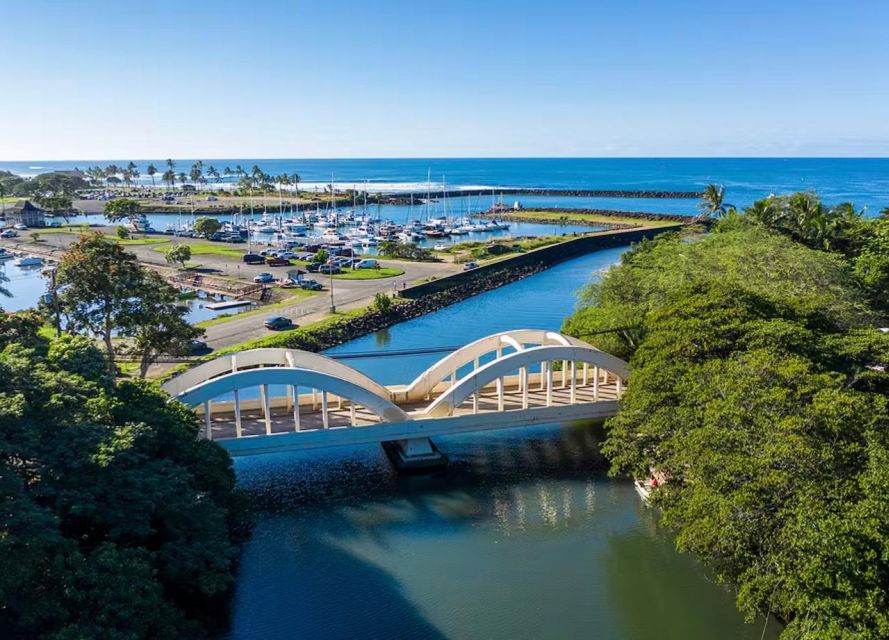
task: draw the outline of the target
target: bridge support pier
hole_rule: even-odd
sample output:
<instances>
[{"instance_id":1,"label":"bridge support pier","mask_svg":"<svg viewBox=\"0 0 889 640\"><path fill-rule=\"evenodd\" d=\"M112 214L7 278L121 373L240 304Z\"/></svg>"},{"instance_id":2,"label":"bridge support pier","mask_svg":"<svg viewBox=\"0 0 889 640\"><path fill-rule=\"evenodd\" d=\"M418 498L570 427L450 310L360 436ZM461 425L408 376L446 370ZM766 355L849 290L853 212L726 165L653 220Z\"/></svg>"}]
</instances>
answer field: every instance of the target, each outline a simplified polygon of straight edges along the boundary
<instances>
[{"instance_id":1,"label":"bridge support pier","mask_svg":"<svg viewBox=\"0 0 889 640\"><path fill-rule=\"evenodd\" d=\"M405 473L419 473L433 471L442 468L447 465L448 460L446 456L440 452L434 443L427 436L396 441L388 441L382 443L383 448L396 470Z\"/></svg>"}]
</instances>

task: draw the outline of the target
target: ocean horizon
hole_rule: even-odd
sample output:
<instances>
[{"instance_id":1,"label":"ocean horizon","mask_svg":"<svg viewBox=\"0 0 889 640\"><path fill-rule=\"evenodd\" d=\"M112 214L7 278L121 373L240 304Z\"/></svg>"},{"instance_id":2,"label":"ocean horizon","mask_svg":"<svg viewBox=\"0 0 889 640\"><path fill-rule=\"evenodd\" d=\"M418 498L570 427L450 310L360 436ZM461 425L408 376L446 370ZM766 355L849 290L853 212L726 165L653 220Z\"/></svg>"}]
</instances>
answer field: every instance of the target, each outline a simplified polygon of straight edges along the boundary
<instances>
[{"instance_id":1,"label":"ocean horizon","mask_svg":"<svg viewBox=\"0 0 889 640\"><path fill-rule=\"evenodd\" d=\"M247 170L256 164L271 175L298 173L302 179L300 187L309 190L334 182L341 187L367 188L372 191L421 191L427 188L480 189L507 190L511 188L592 189L683 191L698 190L711 183L725 185L727 201L738 206L745 206L766 195L800 191L815 191L828 203L851 201L858 207L878 210L889 206L889 158L571 158L458 158L278 159L244 158L202 159L205 173L210 165L220 171L240 165ZM0 169L24 176L31 176L50 171L115 164L126 165L131 159L108 159L104 160L29 161L0 162ZM143 183L151 183L145 172L152 162L161 172L166 170L165 159L135 160ZM176 159L176 171L187 171L196 159Z\"/></svg>"}]
</instances>

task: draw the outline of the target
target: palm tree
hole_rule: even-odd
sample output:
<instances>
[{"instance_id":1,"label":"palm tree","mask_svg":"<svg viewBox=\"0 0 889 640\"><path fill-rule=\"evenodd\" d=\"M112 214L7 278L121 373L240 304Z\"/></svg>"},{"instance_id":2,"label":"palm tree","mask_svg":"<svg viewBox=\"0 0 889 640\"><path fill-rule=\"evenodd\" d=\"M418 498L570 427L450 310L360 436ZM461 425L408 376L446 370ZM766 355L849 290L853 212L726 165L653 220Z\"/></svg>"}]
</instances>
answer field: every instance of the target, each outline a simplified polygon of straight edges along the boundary
<instances>
[{"instance_id":1,"label":"palm tree","mask_svg":"<svg viewBox=\"0 0 889 640\"><path fill-rule=\"evenodd\" d=\"M203 175L203 164L201 160L197 160L192 166L190 173L190 178L195 184L199 184Z\"/></svg>"},{"instance_id":2,"label":"palm tree","mask_svg":"<svg viewBox=\"0 0 889 640\"><path fill-rule=\"evenodd\" d=\"M147 168L147 175L151 178L152 182L153 189L155 185L155 176L158 172L157 168L153 164L149 164Z\"/></svg>"},{"instance_id":3,"label":"palm tree","mask_svg":"<svg viewBox=\"0 0 889 640\"><path fill-rule=\"evenodd\" d=\"M722 185L708 184L701 196L701 203L698 204L699 213L695 220L700 220L712 217L720 218L727 214L729 210L734 209L734 206L724 202L725 190Z\"/></svg>"},{"instance_id":4,"label":"palm tree","mask_svg":"<svg viewBox=\"0 0 889 640\"><path fill-rule=\"evenodd\" d=\"M301 178L299 174L295 173L290 176L290 180L295 187L296 197L299 198L299 183L301 182Z\"/></svg>"},{"instance_id":5,"label":"palm tree","mask_svg":"<svg viewBox=\"0 0 889 640\"><path fill-rule=\"evenodd\" d=\"M188 179L188 177L184 172L180 172L177 177L181 185L185 185Z\"/></svg>"},{"instance_id":6,"label":"palm tree","mask_svg":"<svg viewBox=\"0 0 889 640\"><path fill-rule=\"evenodd\" d=\"M232 176L234 172L233 171L230 167L226 166L223 171L223 175L227 178Z\"/></svg>"},{"instance_id":7,"label":"palm tree","mask_svg":"<svg viewBox=\"0 0 889 640\"><path fill-rule=\"evenodd\" d=\"M173 171L175 168L176 164L173 160L168 158L166 161L166 164L169 170Z\"/></svg>"},{"instance_id":8,"label":"palm tree","mask_svg":"<svg viewBox=\"0 0 889 640\"><path fill-rule=\"evenodd\" d=\"M168 185L169 190L171 190L175 183L176 177L176 173L172 170L168 169L167 171L163 173L162 177L162 181Z\"/></svg>"},{"instance_id":9,"label":"palm tree","mask_svg":"<svg viewBox=\"0 0 889 640\"><path fill-rule=\"evenodd\" d=\"M215 183L218 183L220 176L219 172L217 171L215 167L211 165L207 171L207 175L214 180Z\"/></svg>"},{"instance_id":10,"label":"palm tree","mask_svg":"<svg viewBox=\"0 0 889 640\"><path fill-rule=\"evenodd\" d=\"M138 179L141 175L136 165L132 162L130 162L128 167L130 171L131 177L133 180L134 184Z\"/></svg>"}]
</instances>

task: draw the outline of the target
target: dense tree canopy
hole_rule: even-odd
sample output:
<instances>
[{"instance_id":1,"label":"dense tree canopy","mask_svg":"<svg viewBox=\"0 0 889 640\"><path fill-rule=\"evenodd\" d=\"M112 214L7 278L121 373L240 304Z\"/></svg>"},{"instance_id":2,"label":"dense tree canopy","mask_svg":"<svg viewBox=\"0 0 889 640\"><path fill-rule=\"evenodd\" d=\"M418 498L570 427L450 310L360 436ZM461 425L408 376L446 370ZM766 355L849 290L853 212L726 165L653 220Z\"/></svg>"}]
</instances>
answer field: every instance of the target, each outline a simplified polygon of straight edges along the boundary
<instances>
[{"instance_id":1,"label":"dense tree canopy","mask_svg":"<svg viewBox=\"0 0 889 640\"><path fill-rule=\"evenodd\" d=\"M605 449L615 471L643 477L655 470L668 478L653 494L665 522L677 529L677 546L701 555L722 579L737 586L739 607L749 616L772 611L787 622L784 638L889 638L889 376L881 369L889 360L889 336L879 331L882 311L871 304L880 268L862 268L854 249L833 249L864 228L869 265L884 265L886 249L857 214L838 216L837 235L811 236L773 227L754 216L730 212L711 234L673 235L637 245L597 284L588 288L582 306L566 323L565 330L632 361L632 372L619 414L608 422Z\"/></svg>"},{"instance_id":2,"label":"dense tree canopy","mask_svg":"<svg viewBox=\"0 0 889 640\"><path fill-rule=\"evenodd\" d=\"M0 636L10 638L189 638L202 635L208 615L220 610L220 600L232 581L231 569L236 550L232 542L233 474L227 453L213 443L198 439L195 415L144 382L123 382L115 386L105 367L103 353L87 338L66 335L50 341L38 335L41 320L31 313L0 314L0 535Z\"/></svg>"}]
</instances>

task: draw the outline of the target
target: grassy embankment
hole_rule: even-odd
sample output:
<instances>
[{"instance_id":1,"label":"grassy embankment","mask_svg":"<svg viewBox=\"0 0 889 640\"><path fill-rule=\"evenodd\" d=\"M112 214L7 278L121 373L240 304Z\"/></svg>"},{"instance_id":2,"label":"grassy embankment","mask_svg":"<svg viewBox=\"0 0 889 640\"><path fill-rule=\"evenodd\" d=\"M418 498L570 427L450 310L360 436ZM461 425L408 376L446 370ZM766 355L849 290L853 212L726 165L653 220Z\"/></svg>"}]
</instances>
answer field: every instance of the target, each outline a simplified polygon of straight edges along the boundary
<instances>
[{"instance_id":1,"label":"grassy embankment","mask_svg":"<svg viewBox=\"0 0 889 640\"><path fill-rule=\"evenodd\" d=\"M502 217L513 220L543 220L547 221L594 225L599 224L607 225L614 224L654 227L666 226L676 224L677 220L666 214L658 218L651 219L592 214L543 209L539 210L530 209L513 211Z\"/></svg>"},{"instance_id":2,"label":"grassy embankment","mask_svg":"<svg viewBox=\"0 0 889 640\"><path fill-rule=\"evenodd\" d=\"M452 245L445 250L437 253L453 255L456 263L471 261L488 262L504 259L516 254L574 239L576 236L570 235L546 236L507 238L498 238L487 241L471 241L459 243Z\"/></svg>"}]
</instances>

